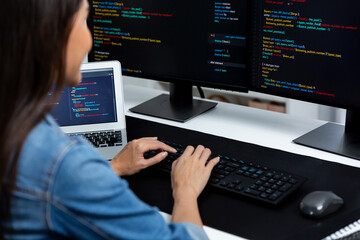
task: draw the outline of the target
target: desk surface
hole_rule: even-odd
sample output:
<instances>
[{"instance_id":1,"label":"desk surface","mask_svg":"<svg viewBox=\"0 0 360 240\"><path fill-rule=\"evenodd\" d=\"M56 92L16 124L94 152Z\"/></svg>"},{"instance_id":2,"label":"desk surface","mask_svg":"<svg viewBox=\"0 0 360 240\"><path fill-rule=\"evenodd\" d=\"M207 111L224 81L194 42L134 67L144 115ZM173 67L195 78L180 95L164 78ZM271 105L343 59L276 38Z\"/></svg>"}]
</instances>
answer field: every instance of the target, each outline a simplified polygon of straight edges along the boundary
<instances>
[{"instance_id":1,"label":"desk surface","mask_svg":"<svg viewBox=\"0 0 360 240\"><path fill-rule=\"evenodd\" d=\"M216 108L185 123L180 123L141 115L132 113L128 109L137 105L158 95L164 92L157 90L144 88L135 86L128 85L124 87L125 97L125 107L126 115L138 118L187 129L245 142L307 156L318 158L327 161L339 163L360 168L360 161L313 149L292 143L292 140L324 124L325 122L311 119L296 117L284 114L255 109L237 105L220 102ZM223 239L241 239L207 227L206 230L212 239L216 239L223 234Z\"/></svg>"}]
</instances>

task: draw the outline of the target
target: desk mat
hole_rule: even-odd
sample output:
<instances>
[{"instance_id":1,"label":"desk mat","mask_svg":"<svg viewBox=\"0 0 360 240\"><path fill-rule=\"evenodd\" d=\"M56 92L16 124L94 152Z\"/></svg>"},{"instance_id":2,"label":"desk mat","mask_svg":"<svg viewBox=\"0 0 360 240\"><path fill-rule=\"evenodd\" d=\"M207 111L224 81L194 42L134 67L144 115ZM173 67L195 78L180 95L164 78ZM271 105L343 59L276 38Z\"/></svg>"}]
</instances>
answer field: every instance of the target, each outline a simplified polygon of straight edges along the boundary
<instances>
[{"instance_id":1,"label":"desk mat","mask_svg":"<svg viewBox=\"0 0 360 240\"><path fill-rule=\"evenodd\" d=\"M321 239L360 218L360 169L305 156L295 154L216 136L157 123L126 116L128 140L144 137L151 137L155 136L184 145L196 145L201 144L209 148L215 153L237 158L249 162L257 163L307 177L308 181L297 191L290 196L287 200L278 206L274 207L257 203L240 196L207 186L198 200L200 212L205 225L249 239ZM156 206L164 212L171 213L173 204L170 175L149 167L137 174L127 178L130 187L138 197L152 206ZM339 211L320 220L310 219L302 215L299 209L299 204L302 198L310 192L316 190L331 190L343 198L345 203Z\"/></svg>"}]
</instances>

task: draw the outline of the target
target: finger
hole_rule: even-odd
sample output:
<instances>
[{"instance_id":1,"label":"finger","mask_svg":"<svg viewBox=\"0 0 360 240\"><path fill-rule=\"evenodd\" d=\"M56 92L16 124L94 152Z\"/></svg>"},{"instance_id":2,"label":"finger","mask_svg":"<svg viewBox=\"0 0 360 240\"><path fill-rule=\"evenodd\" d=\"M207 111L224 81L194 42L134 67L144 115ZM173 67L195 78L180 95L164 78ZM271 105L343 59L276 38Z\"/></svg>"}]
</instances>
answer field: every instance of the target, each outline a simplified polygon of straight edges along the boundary
<instances>
[{"instance_id":1,"label":"finger","mask_svg":"<svg viewBox=\"0 0 360 240\"><path fill-rule=\"evenodd\" d=\"M185 150L186 151L184 151L182 156L187 157L192 155L194 151L194 147L192 146L187 146Z\"/></svg>"},{"instance_id":2,"label":"finger","mask_svg":"<svg viewBox=\"0 0 360 240\"><path fill-rule=\"evenodd\" d=\"M160 150L169 152L173 153L177 152L175 151L177 150L159 141L147 141L142 143L141 147L142 146L140 151L145 152L152 150Z\"/></svg>"},{"instance_id":3,"label":"finger","mask_svg":"<svg viewBox=\"0 0 360 240\"><path fill-rule=\"evenodd\" d=\"M176 166L178 162L178 160L174 160L176 161L173 161L171 169L173 170Z\"/></svg>"},{"instance_id":4,"label":"finger","mask_svg":"<svg viewBox=\"0 0 360 240\"><path fill-rule=\"evenodd\" d=\"M195 150L193 154L193 156L197 159L199 159L201 155L205 148L203 147L205 146L199 145L198 145Z\"/></svg>"},{"instance_id":5,"label":"finger","mask_svg":"<svg viewBox=\"0 0 360 240\"><path fill-rule=\"evenodd\" d=\"M161 150L170 152L171 153L176 153L177 151L176 149L164 143L159 141L159 143L161 146Z\"/></svg>"},{"instance_id":6,"label":"finger","mask_svg":"<svg viewBox=\"0 0 360 240\"><path fill-rule=\"evenodd\" d=\"M156 164L164 160L168 155L168 153L166 152L162 152L158 154L151 158L145 160L146 162L146 166L148 167Z\"/></svg>"},{"instance_id":7,"label":"finger","mask_svg":"<svg viewBox=\"0 0 360 240\"><path fill-rule=\"evenodd\" d=\"M138 139L140 140L156 140L159 138L157 137L145 137L143 138Z\"/></svg>"},{"instance_id":8,"label":"finger","mask_svg":"<svg viewBox=\"0 0 360 240\"><path fill-rule=\"evenodd\" d=\"M207 163L206 167L206 171L207 169L209 176L211 173L211 172L216 165L217 164L219 163L220 159L220 157L217 157L212 159Z\"/></svg>"},{"instance_id":9,"label":"finger","mask_svg":"<svg viewBox=\"0 0 360 240\"><path fill-rule=\"evenodd\" d=\"M166 151L171 153L175 153L178 151L174 148L173 148L170 146L162 142L158 141L157 140L157 144L159 144L159 149L164 150L162 151Z\"/></svg>"},{"instance_id":10,"label":"finger","mask_svg":"<svg viewBox=\"0 0 360 240\"><path fill-rule=\"evenodd\" d=\"M208 160L211 154L211 150L209 148L205 148L200 157L200 161L205 162Z\"/></svg>"}]
</instances>

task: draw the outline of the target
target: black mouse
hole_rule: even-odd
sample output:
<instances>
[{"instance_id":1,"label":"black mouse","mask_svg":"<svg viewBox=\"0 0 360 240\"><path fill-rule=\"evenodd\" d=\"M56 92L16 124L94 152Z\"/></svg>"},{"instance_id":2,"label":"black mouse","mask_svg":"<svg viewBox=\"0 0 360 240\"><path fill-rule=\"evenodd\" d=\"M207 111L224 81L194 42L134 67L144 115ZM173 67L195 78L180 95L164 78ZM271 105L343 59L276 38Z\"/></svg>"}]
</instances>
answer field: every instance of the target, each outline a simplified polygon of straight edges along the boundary
<instances>
[{"instance_id":1,"label":"black mouse","mask_svg":"<svg viewBox=\"0 0 360 240\"><path fill-rule=\"evenodd\" d=\"M334 193L330 191L315 191L306 195L300 203L300 209L302 213L308 216L316 218L321 218L326 216L336 211L342 206L344 202L343 199L338 196Z\"/></svg>"}]
</instances>

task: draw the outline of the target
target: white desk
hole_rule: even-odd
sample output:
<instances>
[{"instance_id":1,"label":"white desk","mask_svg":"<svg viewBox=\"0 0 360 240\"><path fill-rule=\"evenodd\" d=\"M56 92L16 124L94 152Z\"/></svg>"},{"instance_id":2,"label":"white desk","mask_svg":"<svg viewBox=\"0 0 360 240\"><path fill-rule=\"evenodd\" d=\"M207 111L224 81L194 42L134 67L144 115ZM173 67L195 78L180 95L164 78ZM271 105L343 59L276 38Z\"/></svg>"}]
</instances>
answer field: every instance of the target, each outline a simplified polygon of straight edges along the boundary
<instances>
[{"instance_id":1,"label":"white desk","mask_svg":"<svg viewBox=\"0 0 360 240\"><path fill-rule=\"evenodd\" d=\"M292 142L292 140L324 124L324 121L295 117L289 115L261 110L237 105L219 102L218 106L214 109L191 120L185 123L180 123L133 113L127 110L162 93L162 91L129 85L124 86L125 98L125 109L126 115L177 127L193 130L227 138L259 145L302 155L318 158L328 161L335 162L360 168L360 161L353 159L298 145ZM205 228L211 239L243 239L209 228Z\"/></svg>"}]
</instances>

